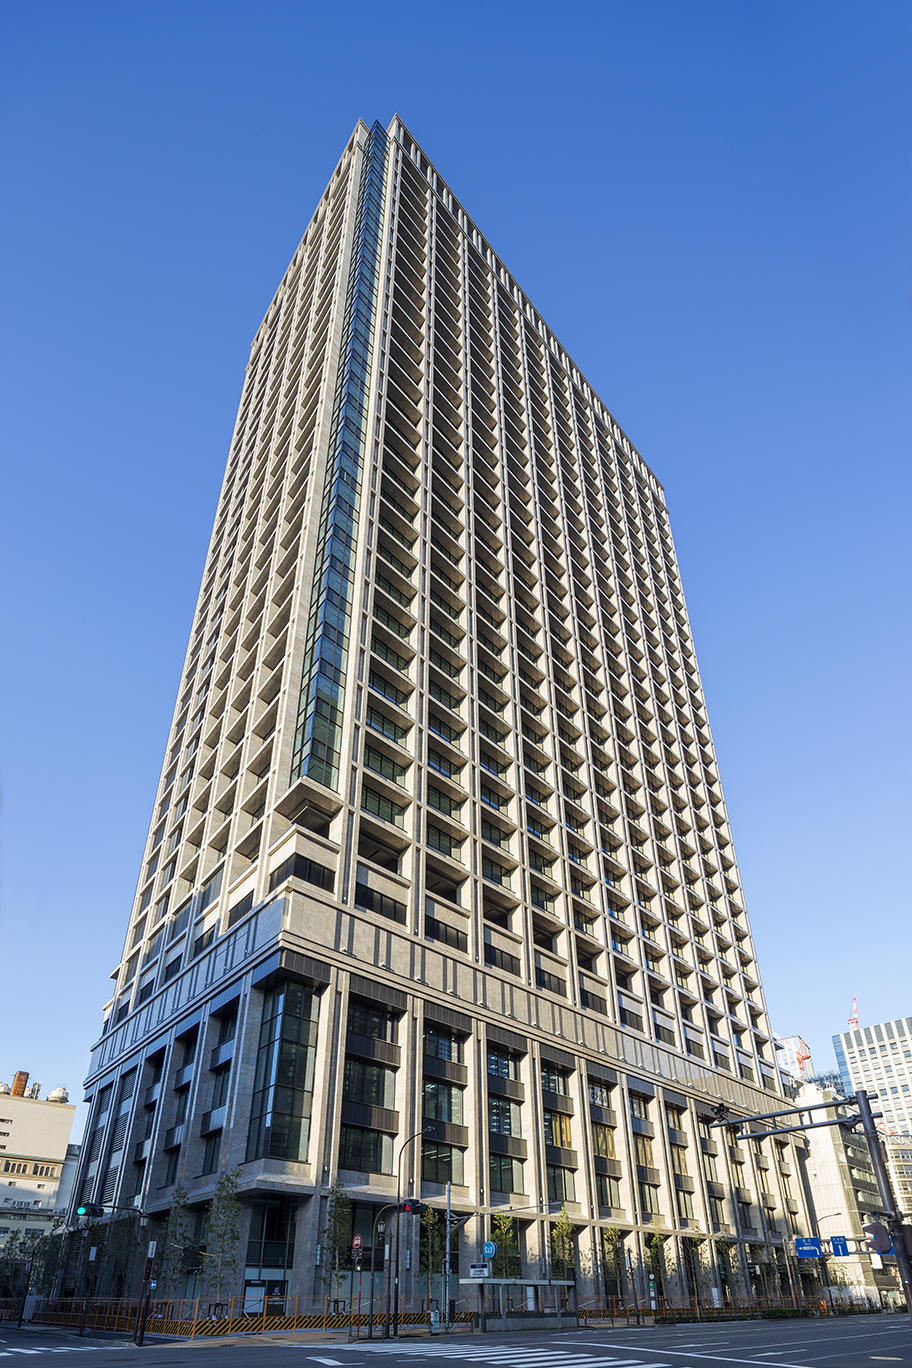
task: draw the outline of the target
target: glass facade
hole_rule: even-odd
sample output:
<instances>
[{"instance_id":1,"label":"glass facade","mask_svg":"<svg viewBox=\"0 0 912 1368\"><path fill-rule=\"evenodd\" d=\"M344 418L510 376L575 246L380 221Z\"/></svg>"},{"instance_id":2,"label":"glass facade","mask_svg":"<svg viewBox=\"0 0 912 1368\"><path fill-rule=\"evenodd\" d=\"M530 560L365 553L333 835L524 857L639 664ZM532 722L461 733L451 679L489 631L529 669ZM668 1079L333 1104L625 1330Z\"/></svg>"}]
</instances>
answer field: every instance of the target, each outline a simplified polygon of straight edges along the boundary
<instances>
[{"instance_id":1,"label":"glass facade","mask_svg":"<svg viewBox=\"0 0 912 1368\"><path fill-rule=\"evenodd\" d=\"M313 1081L319 998L310 989L300 984L288 982L264 996L246 1159L273 1158L297 1161L306 1161L313 1099Z\"/></svg>"},{"instance_id":2,"label":"glass facade","mask_svg":"<svg viewBox=\"0 0 912 1368\"><path fill-rule=\"evenodd\" d=\"M372 355L386 160L386 135L380 124L374 124L363 164L356 224L356 246L353 254L344 321L344 351L340 362L323 495L304 670L291 777L306 774L333 789L338 787L343 705L347 669L363 456L368 423L367 407Z\"/></svg>"}]
</instances>

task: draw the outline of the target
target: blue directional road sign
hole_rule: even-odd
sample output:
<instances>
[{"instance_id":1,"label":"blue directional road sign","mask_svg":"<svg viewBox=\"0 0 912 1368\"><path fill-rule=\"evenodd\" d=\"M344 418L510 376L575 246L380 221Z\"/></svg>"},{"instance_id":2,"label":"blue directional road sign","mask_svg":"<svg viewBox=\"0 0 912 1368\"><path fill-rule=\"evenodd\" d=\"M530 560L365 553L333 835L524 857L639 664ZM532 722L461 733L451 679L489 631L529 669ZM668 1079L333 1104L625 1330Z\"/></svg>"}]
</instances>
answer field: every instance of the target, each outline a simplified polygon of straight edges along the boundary
<instances>
[{"instance_id":1,"label":"blue directional road sign","mask_svg":"<svg viewBox=\"0 0 912 1368\"><path fill-rule=\"evenodd\" d=\"M486 1241L483 1246L482 1252L485 1260L493 1259L497 1253L497 1246L495 1242L491 1241Z\"/></svg>"},{"instance_id":2,"label":"blue directional road sign","mask_svg":"<svg viewBox=\"0 0 912 1368\"><path fill-rule=\"evenodd\" d=\"M805 1237L796 1237L795 1242L797 1257L822 1257L822 1253L821 1242L819 1238Z\"/></svg>"},{"instance_id":3,"label":"blue directional road sign","mask_svg":"<svg viewBox=\"0 0 912 1368\"><path fill-rule=\"evenodd\" d=\"M846 1237L840 1236L832 1236L830 1242L833 1255L839 1257L847 1257L849 1254L848 1242Z\"/></svg>"}]
</instances>

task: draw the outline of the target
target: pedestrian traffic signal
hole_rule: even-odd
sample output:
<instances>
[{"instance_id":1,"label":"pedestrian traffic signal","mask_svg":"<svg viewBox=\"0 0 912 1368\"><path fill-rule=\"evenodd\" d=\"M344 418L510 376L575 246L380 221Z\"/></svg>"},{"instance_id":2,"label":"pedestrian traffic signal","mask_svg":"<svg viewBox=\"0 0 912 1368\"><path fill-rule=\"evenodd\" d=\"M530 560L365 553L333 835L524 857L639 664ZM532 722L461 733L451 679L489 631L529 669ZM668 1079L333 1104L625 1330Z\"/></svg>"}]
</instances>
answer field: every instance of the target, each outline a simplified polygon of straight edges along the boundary
<instances>
[{"instance_id":1,"label":"pedestrian traffic signal","mask_svg":"<svg viewBox=\"0 0 912 1368\"><path fill-rule=\"evenodd\" d=\"M881 1254L891 1253L892 1248L892 1237L886 1227L881 1222L873 1222L862 1226L867 1242L867 1250Z\"/></svg>"},{"instance_id":2,"label":"pedestrian traffic signal","mask_svg":"<svg viewBox=\"0 0 912 1368\"><path fill-rule=\"evenodd\" d=\"M398 1209L408 1214L421 1216L428 1208L427 1204L422 1203L419 1201L410 1199L401 1203Z\"/></svg>"},{"instance_id":3,"label":"pedestrian traffic signal","mask_svg":"<svg viewBox=\"0 0 912 1368\"><path fill-rule=\"evenodd\" d=\"M85 1204L76 1207L76 1215L79 1217L87 1217L91 1219L98 1219L104 1216L104 1207L96 1204Z\"/></svg>"}]
</instances>

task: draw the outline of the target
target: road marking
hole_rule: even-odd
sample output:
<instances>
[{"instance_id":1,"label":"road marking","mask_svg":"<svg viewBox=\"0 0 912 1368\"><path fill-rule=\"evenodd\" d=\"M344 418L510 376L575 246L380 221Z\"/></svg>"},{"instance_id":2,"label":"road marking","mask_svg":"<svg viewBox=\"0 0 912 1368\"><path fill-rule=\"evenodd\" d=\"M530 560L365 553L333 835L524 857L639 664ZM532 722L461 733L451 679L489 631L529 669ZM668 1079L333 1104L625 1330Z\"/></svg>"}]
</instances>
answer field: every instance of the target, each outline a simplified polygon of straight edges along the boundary
<instances>
[{"instance_id":1,"label":"road marking","mask_svg":"<svg viewBox=\"0 0 912 1368\"><path fill-rule=\"evenodd\" d=\"M894 1356L870 1356L871 1359L881 1361L903 1361L900 1357Z\"/></svg>"},{"instance_id":2,"label":"road marking","mask_svg":"<svg viewBox=\"0 0 912 1368\"><path fill-rule=\"evenodd\" d=\"M331 1365L337 1368L341 1365L342 1361L336 1360L332 1358L315 1356L307 1356L308 1360L327 1365Z\"/></svg>"},{"instance_id":3,"label":"road marking","mask_svg":"<svg viewBox=\"0 0 912 1368\"><path fill-rule=\"evenodd\" d=\"M756 1364L758 1361L756 1357L746 1358L741 1358L725 1355L701 1354L674 1349L672 1353L680 1353L683 1357L714 1359L724 1362L739 1363L751 1363ZM800 1365L791 1363L775 1362L767 1362L766 1368L807 1368L804 1364ZM637 1347L617 1345L603 1345L603 1347L619 1348L637 1351ZM648 1368L644 1364L642 1368ZM638 1352L643 1353L641 1348Z\"/></svg>"}]
</instances>

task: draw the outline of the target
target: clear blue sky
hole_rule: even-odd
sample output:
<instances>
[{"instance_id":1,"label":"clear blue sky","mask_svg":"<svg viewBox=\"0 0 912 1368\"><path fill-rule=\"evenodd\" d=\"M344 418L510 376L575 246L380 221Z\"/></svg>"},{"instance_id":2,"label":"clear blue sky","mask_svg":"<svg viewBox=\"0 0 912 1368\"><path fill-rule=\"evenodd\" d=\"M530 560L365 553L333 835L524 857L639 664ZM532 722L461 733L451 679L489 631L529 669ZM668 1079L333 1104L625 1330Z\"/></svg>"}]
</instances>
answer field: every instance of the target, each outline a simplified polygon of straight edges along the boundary
<instances>
[{"instance_id":1,"label":"clear blue sky","mask_svg":"<svg viewBox=\"0 0 912 1368\"><path fill-rule=\"evenodd\" d=\"M328 4L191 0L58 3L6 3L2 19L4 344L2 871L0 1079L19 1068L78 1093L130 904L250 340L357 118L387 120L398 111L665 484L772 1020L781 1033L803 1032L822 1066L857 993L864 1022L912 1012L908 894L908 487L910 7L903 3L605 0L601 3Z\"/></svg>"}]
</instances>

